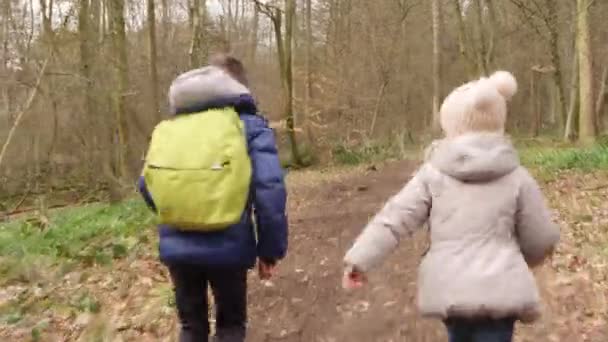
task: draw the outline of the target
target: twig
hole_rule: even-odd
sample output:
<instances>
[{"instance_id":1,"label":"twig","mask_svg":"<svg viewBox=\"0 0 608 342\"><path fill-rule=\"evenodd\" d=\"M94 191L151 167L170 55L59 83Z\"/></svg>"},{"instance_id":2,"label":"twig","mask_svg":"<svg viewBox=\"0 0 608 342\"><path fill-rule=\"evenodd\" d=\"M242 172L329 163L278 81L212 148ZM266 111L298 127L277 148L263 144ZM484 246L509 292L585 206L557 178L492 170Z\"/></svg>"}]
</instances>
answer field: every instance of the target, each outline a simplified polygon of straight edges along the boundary
<instances>
[{"instance_id":1,"label":"twig","mask_svg":"<svg viewBox=\"0 0 608 342\"><path fill-rule=\"evenodd\" d=\"M28 99L24 108L18 114L13 125L10 130L0 152L0 165L1 167L8 147L12 139L17 128L23 117L25 112L29 109L33 102L38 92L39 87L47 66L48 60L49 59L45 60L39 73L37 79L36 83Z\"/></svg>"},{"instance_id":2,"label":"twig","mask_svg":"<svg viewBox=\"0 0 608 342\"><path fill-rule=\"evenodd\" d=\"M9 216L18 211L21 206L25 202L31 191L28 189L17 204L13 207L13 209L8 212L7 215L9 215Z\"/></svg>"},{"instance_id":3,"label":"twig","mask_svg":"<svg viewBox=\"0 0 608 342\"><path fill-rule=\"evenodd\" d=\"M585 188L581 189L584 191L595 191L603 189L608 188L608 184L604 184L593 187Z\"/></svg>"}]
</instances>

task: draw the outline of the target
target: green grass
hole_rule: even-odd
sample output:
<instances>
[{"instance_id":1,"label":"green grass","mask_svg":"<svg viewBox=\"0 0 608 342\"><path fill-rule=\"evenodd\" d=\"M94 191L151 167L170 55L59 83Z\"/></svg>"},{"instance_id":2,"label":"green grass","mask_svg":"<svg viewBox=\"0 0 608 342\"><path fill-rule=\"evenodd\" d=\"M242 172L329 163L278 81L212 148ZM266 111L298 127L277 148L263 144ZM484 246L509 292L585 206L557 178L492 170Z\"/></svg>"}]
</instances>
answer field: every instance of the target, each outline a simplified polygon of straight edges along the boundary
<instances>
[{"instance_id":1,"label":"green grass","mask_svg":"<svg viewBox=\"0 0 608 342\"><path fill-rule=\"evenodd\" d=\"M339 144L334 147L332 151L333 162L339 165L348 165L353 166L368 163L383 161L393 159L402 159L412 156L413 158L418 157L417 147L413 145L405 143L397 139L393 139L385 142L370 140L358 145L351 146L343 144Z\"/></svg>"},{"instance_id":2,"label":"green grass","mask_svg":"<svg viewBox=\"0 0 608 342\"><path fill-rule=\"evenodd\" d=\"M608 169L608 145L599 144L592 147L586 148L567 147L561 148L553 148L541 147L525 148L520 151L522 162L526 166L539 168L546 171L579 170L588 171L602 169Z\"/></svg>"},{"instance_id":3,"label":"green grass","mask_svg":"<svg viewBox=\"0 0 608 342\"><path fill-rule=\"evenodd\" d=\"M391 150L386 145L371 143L358 146L353 146L339 145L334 148L332 154L335 162L342 165L356 165L374 161L387 159L391 157Z\"/></svg>"},{"instance_id":4,"label":"green grass","mask_svg":"<svg viewBox=\"0 0 608 342\"><path fill-rule=\"evenodd\" d=\"M53 212L49 217L50 223L43 227L32 220L20 219L0 225L0 277L13 275L13 279L26 281L30 278L35 278L40 269L48 266L59 265L67 271L72 267L82 264L88 265L109 263L114 259L125 257L138 246L147 245L153 220L152 216L141 200L130 200L120 204L110 205L98 204L75 208L64 209Z\"/></svg>"}]
</instances>

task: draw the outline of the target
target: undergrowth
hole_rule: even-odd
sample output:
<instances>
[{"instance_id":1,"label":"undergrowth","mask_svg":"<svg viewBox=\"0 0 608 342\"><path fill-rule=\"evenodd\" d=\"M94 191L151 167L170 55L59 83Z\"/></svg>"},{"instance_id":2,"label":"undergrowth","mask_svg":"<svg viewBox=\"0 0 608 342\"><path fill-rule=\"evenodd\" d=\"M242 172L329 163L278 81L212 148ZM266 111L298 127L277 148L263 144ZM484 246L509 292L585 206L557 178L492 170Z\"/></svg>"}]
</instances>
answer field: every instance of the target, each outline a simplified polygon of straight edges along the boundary
<instances>
[{"instance_id":1,"label":"undergrowth","mask_svg":"<svg viewBox=\"0 0 608 342\"><path fill-rule=\"evenodd\" d=\"M523 163L528 166L539 168L546 171L578 170L587 171L601 169L608 169L608 144L599 144L592 147L586 148L577 148L573 147L563 148L531 148L523 149L520 154Z\"/></svg>"},{"instance_id":2,"label":"undergrowth","mask_svg":"<svg viewBox=\"0 0 608 342\"><path fill-rule=\"evenodd\" d=\"M397 135L386 141L381 141L367 140L359 144L351 145L353 144L338 143L332 150L332 158L334 163L341 165L356 165L394 159L415 158L419 157L420 147L412 143L403 135Z\"/></svg>"},{"instance_id":3,"label":"undergrowth","mask_svg":"<svg viewBox=\"0 0 608 342\"><path fill-rule=\"evenodd\" d=\"M40 268L56 265L66 268L79 265L108 264L114 259L122 258L133 252L136 247L145 245L151 235L150 228L153 223L153 218L141 200L128 200L123 203L112 205L98 204L75 208L59 210L50 215L48 225L42 225L37 221L29 219L19 219L0 226L0 276L5 280L19 280L26 281L40 271Z\"/></svg>"},{"instance_id":4,"label":"undergrowth","mask_svg":"<svg viewBox=\"0 0 608 342\"><path fill-rule=\"evenodd\" d=\"M385 144L368 143L358 146L337 145L332 152L334 160L336 163L344 165L356 165L364 163L388 159L396 157L395 151Z\"/></svg>"}]
</instances>

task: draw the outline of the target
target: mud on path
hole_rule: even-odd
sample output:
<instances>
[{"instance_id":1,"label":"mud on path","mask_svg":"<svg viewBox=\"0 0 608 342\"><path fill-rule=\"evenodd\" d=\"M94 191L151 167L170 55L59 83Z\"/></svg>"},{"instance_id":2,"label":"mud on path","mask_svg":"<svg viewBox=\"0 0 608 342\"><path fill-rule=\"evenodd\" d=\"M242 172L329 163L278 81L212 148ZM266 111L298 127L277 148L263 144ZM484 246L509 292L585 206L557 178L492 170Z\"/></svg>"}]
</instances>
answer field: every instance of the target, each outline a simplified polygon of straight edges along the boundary
<instances>
[{"instance_id":1,"label":"mud on path","mask_svg":"<svg viewBox=\"0 0 608 342\"><path fill-rule=\"evenodd\" d=\"M362 291L347 293L341 289L342 259L345 252L369 219L383 204L386 199L397 192L410 177L415 169L415 164L410 162L388 164L377 171L367 169L363 174L349 175L309 187L292 186L290 205L290 218L291 236L289 256L281 265L279 277L273 281L275 287L253 286L250 297L251 327L251 341L404 341L423 331L430 341L441 340L443 333L440 325L418 321L416 317L414 296L417 264L425 246L424 236L419 236L402 244L402 248L386 262L386 267L371 275L370 286Z\"/></svg>"}]
</instances>

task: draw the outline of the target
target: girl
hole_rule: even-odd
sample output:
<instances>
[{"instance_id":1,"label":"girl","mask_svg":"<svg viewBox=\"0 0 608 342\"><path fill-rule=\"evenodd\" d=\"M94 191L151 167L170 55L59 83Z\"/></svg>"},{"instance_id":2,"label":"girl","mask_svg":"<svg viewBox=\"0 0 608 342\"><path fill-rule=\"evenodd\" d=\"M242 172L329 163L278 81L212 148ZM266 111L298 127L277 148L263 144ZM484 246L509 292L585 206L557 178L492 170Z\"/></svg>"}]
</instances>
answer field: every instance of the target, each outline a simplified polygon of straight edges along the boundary
<instances>
[{"instance_id":1,"label":"girl","mask_svg":"<svg viewBox=\"0 0 608 342\"><path fill-rule=\"evenodd\" d=\"M447 326L450 341L507 342L512 340L514 325L517 320L530 322L539 316L539 294L530 268L539 265L550 254L559 239L559 230L553 223L538 184L519 163L516 151L504 134L508 100L517 92L516 79L508 72L500 71L487 78L482 78L457 88L445 99L440 111L440 122L446 138L434 143L427 154L426 162L404 188L394 196L369 224L345 256L346 269L343 281L346 288L360 287L365 281L365 274L380 264L397 246L401 237L409 235L428 221L430 229L431 245L420 266L418 304L423 315L443 320Z\"/></svg>"}]
</instances>

